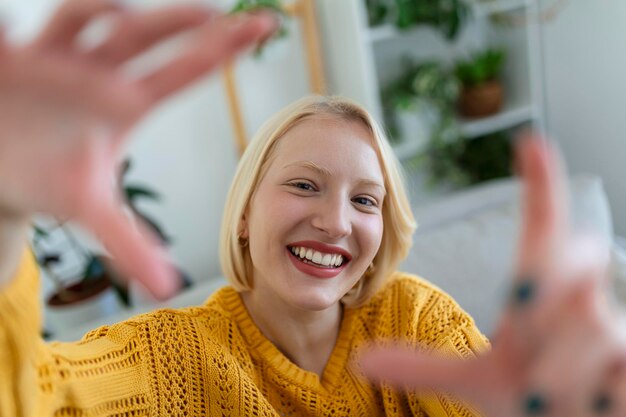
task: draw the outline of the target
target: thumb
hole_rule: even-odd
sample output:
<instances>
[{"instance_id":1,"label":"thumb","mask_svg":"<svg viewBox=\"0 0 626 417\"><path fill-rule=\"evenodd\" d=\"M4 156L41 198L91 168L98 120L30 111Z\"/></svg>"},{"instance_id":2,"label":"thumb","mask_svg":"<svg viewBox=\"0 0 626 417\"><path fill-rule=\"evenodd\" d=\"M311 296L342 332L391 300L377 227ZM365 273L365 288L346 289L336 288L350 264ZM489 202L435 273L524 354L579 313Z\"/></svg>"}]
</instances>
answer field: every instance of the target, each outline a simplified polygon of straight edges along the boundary
<instances>
[{"instance_id":1,"label":"thumb","mask_svg":"<svg viewBox=\"0 0 626 417\"><path fill-rule=\"evenodd\" d=\"M432 389L465 395L476 388L476 377L482 359L471 359L447 358L402 347L373 348L360 355L359 363L365 375L372 380L386 382L396 385L418 390L425 389Z\"/></svg>"}]
</instances>

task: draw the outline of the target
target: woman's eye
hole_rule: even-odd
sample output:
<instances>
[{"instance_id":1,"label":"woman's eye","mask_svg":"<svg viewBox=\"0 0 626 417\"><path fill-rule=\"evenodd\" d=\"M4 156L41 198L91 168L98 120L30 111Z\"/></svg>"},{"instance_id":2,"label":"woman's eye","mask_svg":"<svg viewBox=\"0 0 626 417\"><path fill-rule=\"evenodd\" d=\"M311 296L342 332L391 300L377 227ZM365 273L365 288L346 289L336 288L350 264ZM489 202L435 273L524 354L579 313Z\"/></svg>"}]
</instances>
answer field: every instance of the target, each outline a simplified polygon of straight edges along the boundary
<instances>
[{"instance_id":1,"label":"woman's eye","mask_svg":"<svg viewBox=\"0 0 626 417\"><path fill-rule=\"evenodd\" d=\"M314 187L310 183L297 181L299 182L294 182L290 183L290 185L301 190L308 191L314 191Z\"/></svg>"},{"instance_id":2,"label":"woman's eye","mask_svg":"<svg viewBox=\"0 0 626 417\"><path fill-rule=\"evenodd\" d=\"M376 202L372 199L367 197L356 197L353 201L358 204L371 207L375 207L377 206Z\"/></svg>"}]
</instances>

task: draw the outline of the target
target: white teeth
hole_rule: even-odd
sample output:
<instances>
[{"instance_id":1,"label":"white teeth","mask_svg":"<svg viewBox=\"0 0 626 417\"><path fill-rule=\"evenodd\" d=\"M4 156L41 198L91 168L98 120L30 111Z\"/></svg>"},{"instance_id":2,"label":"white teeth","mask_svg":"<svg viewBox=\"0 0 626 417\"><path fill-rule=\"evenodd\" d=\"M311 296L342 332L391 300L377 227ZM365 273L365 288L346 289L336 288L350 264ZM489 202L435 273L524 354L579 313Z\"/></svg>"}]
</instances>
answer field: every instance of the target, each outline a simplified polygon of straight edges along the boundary
<instances>
[{"instance_id":1,"label":"white teeth","mask_svg":"<svg viewBox=\"0 0 626 417\"><path fill-rule=\"evenodd\" d=\"M321 264L322 258L322 254L319 252L315 251L313 255L312 262L319 264Z\"/></svg>"},{"instance_id":2,"label":"white teeth","mask_svg":"<svg viewBox=\"0 0 626 417\"><path fill-rule=\"evenodd\" d=\"M302 259L306 259L314 263L324 266L330 266L337 267L341 266L344 260L343 256L339 254L329 254L316 251L309 248L299 247L291 247L290 249L292 253Z\"/></svg>"}]
</instances>

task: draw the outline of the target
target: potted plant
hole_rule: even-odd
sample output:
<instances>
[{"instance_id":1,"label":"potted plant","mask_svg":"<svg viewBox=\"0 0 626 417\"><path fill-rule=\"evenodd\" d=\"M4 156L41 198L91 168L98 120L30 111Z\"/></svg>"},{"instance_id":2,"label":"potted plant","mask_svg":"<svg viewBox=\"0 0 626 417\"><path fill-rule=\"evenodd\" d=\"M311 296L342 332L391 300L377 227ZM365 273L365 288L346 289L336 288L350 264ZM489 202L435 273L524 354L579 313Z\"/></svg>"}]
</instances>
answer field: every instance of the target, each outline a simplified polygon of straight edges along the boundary
<instances>
[{"instance_id":1,"label":"potted plant","mask_svg":"<svg viewBox=\"0 0 626 417\"><path fill-rule=\"evenodd\" d=\"M105 267L106 262L104 258L91 251L78 241L73 232L64 222L48 221L45 227L41 220L34 226L33 247L43 275L54 283L54 290L46 300L46 317L53 333L62 331L84 322L115 313L128 304L128 295L125 287L116 282Z\"/></svg>"},{"instance_id":2,"label":"potted plant","mask_svg":"<svg viewBox=\"0 0 626 417\"><path fill-rule=\"evenodd\" d=\"M128 280L120 279L111 265L111 260L98 250L89 249L85 243L76 237L73 230L65 222L48 219L35 224L32 240L34 251L43 274L53 282L55 289L46 301L48 318L53 331L58 332L101 317L112 314L121 309L132 306L127 284ZM126 160L122 167L119 183L123 190L129 208L136 216L144 221L166 245L170 240L155 221L138 209L137 202L141 199L158 200L159 195L148 187L134 184L127 184L124 180L131 166L130 160ZM183 286L189 286L191 282L183 272L179 271Z\"/></svg>"},{"instance_id":3,"label":"potted plant","mask_svg":"<svg viewBox=\"0 0 626 417\"><path fill-rule=\"evenodd\" d=\"M365 0L370 26L375 26L385 22L388 16L395 16L395 25L400 29L407 29L419 25L429 25L439 30L446 39L451 41L456 39L469 14L468 7L463 0L432 0L428 1L418 0L397 0L390 2L383 0Z\"/></svg>"},{"instance_id":4,"label":"potted plant","mask_svg":"<svg viewBox=\"0 0 626 417\"><path fill-rule=\"evenodd\" d=\"M457 62L455 69L455 73L462 85L458 106L461 115L472 118L489 116L500 111L504 98L504 89L500 77L504 61L505 54L502 49L489 49L483 52L477 53L465 60Z\"/></svg>"},{"instance_id":5,"label":"potted plant","mask_svg":"<svg viewBox=\"0 0 626 417\"><path fill-rule=\"evenodd\" d=\"M383 93L383 100L387 121L393 138L398 142L411 142L415 145L410 148L416 153L423 151L435 133L449 128L456 124L455 115L455 105L458 98L459 86L457 79L442 63L433 61L417 65L405 60L405 69L402 75L385 89Z\"/></svg>"},{"instance_id":6,"label":"potted plant","mask_svg":"<svg viewBox=\"0 0 626 417\"><path fill-rule=\"evenodd\" d=\"M458 188L472 185L493 179L512 176L513 147L510 136L504 132L498 132L491 134L471 139L459 137L453 141L432 140L426 152L418 157L428 173L428 178L430 186L443 185L454 188Z\"/></svg>"}]
</instances>

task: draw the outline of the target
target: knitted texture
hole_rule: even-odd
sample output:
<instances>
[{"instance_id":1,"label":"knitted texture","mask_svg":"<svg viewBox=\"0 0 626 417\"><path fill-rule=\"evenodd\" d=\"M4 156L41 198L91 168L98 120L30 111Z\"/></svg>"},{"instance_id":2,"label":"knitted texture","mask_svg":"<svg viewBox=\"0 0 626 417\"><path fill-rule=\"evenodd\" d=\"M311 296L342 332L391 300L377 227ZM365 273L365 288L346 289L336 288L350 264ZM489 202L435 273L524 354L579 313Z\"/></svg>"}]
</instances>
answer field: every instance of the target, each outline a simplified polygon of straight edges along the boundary
<instances>
[{"instance_id":1,"label":"knitted texture","mask_svg":"<svg viewBox=\"0 0 626 417\"><path fill-rule=\"evenodd\" d=\"M372 341L401 340L451 356L465 358L487 348L487 342L466 313L442 291L419 278L400 273L392 275L385 286L365 306L345 310L338 340L321 377L296 366L263 336L250 317L237 291L227 286L211 296L203 306L176 310L160 310L114 325L93 330L76 343L44 343L39 339L38 270L30 254L25 259L15 279L0 294L0 358L3 370L0 374L0 417L27 416L83 417L110 416L130 417L147 416L417 416L474 416L476 412L444 394L423 391L418 395L367 382L353 362L360 347Z\"/></svg>"}]
</instances>

